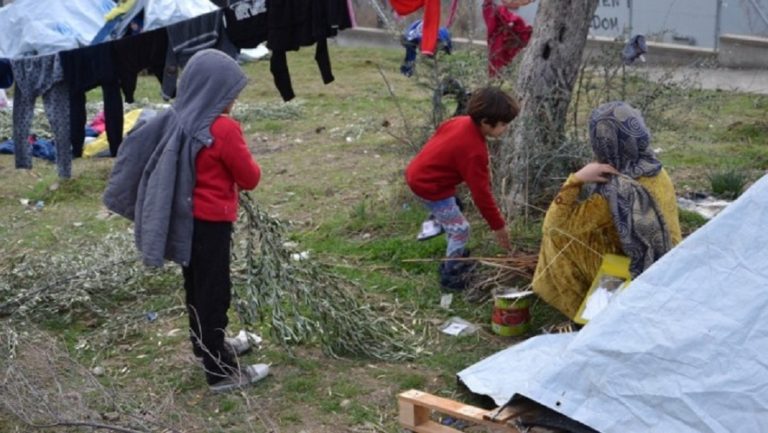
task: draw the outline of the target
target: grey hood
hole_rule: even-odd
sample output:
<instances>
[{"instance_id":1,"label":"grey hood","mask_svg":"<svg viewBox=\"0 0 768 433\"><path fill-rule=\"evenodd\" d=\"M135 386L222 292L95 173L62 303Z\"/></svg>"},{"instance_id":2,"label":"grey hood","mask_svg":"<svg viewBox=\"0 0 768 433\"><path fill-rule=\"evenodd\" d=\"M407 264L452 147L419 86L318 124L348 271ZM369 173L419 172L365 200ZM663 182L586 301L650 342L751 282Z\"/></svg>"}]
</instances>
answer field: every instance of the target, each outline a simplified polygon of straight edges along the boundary
<instances>
[{"instance_id":1,"label":"grey hood","mask_svg":"<svg viewBox=\"0 0 768 433\"><path fill-rule=\"evenodd\" d=\"M108 209L134 221L136 244L146 265L161 266L166 258L185 266L189 263L193 227L192 196L195 183L195 158L201 148L212 145L210 129L212 123L246 86L247 79L238 64L225 54L215 50L202 50L191 58L180 79L177 98L173 105L131 132L121 144L104 197L104 202Z\"/></svg>"},{"instance_id":2,"label":"grey hood","mask_svg":"<svg viewBox=\"0 0 768 433\"><path fill-rule=\"evenodd\" d=\"M229 104L233 102L247 84L247 78L240 66L227 55L220 51L213 49L206 49L195 54L190 60L184 70L179 81L177 91L177 97L172 107L178 118L179 125L186 135L206 144L211 144L210 126Z\"/></svg>"}]
</instances>

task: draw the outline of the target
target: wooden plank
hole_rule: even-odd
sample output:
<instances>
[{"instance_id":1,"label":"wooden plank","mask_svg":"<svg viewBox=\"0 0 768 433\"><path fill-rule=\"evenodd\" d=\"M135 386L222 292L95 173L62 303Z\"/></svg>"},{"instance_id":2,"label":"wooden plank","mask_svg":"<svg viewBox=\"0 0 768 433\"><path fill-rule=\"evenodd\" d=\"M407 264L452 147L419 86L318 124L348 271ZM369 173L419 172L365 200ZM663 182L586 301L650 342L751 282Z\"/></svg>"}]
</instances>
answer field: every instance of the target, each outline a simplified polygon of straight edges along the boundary
<instances>
[{"instance_id":1,"label":"wooden plank","mask_svg":"<svg viewBox=\"0 0 768 433\"><path fill-rule=\"evenodd\" d=\"M430 411L428 408L422 406L418 406L406 401L400 400L398 401L399 409L399 422L405 427L412 429L429 421Z\"/></svg>"},{"instance_id":2,"label":"wooden plank","mask_svg":"<svg viewBox=\"0 0 768 433\"><path fill-rule=\"evenodd\" d=\"M400 394L400 400L419 406L422 406L456 418L482 423L484 421L484 417L489 411L445 398L440 397L417 390L410 390Z\"/></svg>"},{"instance_id":3,"label":"wooden plank","mask_svg":"<svg viewBox=\"0 0 768 433\"><path fill-rule=\"evenodd\" d=\"M444 426L431 420L423 421L423 412L418 412L417 408L425 409L428 417L430 412L433 411L459 419L491 428L494 433L521 433L518 429L510 425L490 420L486 418L492 411L487 410L416 390L410 390L400 394L398 399L401 410L400 421L402 426L415 432L434 433L451 433L460 432L452 427ZM422 426L425 430L419 430ZM442 430L433 430L438 428Z\"/></svg>"},{"instance_id":4,"label":"wooden plank","mask_svg":"<svg viewBox=\"0 0 768 433\"><path fill-rule=\"evenodd\" d=\"M485 415L485 419L492 421L501 422L505 422L511 418L517 416L521 412L515 408L509 406L505 406L500 412L496 409L492 411L490 411Z\"/></svg>"}]
</instances>

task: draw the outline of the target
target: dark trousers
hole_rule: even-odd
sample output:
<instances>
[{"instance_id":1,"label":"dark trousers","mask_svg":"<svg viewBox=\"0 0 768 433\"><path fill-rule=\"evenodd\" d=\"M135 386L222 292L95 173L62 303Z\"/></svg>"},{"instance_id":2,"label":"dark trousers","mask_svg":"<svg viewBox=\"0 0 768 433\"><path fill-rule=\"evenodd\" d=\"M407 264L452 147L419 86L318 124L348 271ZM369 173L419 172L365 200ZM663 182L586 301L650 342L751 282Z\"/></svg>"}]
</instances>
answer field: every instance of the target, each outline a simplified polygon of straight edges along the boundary
<instances>
[{"instance_id":1,"label":"dark trousers","mask_svg":"<svg viewBox=\"0 0 768 433\"><path fill-rule=\"evenodd\" d=\"M213 384L231 374L237 363L224 345L225 330L228 323L227 311L231 301L230 256L230 246L232 230L232 222L211 222L195 219L190 264L186 267L182 267L193 350L196 355L202 356L208 383Z\"/></svg>"}]
</instances>

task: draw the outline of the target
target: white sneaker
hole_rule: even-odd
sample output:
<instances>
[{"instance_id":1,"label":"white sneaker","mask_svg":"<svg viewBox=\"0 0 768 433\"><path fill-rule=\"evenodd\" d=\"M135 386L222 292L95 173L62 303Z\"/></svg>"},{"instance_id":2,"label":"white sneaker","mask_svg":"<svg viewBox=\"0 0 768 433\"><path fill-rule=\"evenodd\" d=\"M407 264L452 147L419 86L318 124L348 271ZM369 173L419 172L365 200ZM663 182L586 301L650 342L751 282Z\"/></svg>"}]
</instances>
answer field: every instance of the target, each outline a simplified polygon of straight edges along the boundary
<instances>
[{"instance_id":1,"label":"white sneaker","mask_svg":"<svg viewBox=\"0 0 768 433\"><path fill-rule=\"evenodd\" d=\"M417 236L417 240L421 241L429 239L439 235L444 232L442 225L441 225L433 219L430 218L422 223L421 232Z\"/></svg>"},{"instance_id":2,"label":"white sneaker","mask_svg":"<svg viewBox=\"0 0 768 433\"><path fill-rule=\"evenodd\" d=\"M254 364L243 367L241 367L239 371L233 375L225 378L214 384L209 385L209 390L215 393L225 392L250 385L259 381L266 377L269 373L269 366L266 364Z\"/></svg>"},{"instance_id":3,"label":"white sneaker","mask_svg":"<svg viewBox=\"0 0 768 433\"><path fill-rule=\"evenodd\" d=\"M224 347L228 349L232 355L237 356L245 355L251 351L253 345L258 345L262 342L262 338L256 334L242 330L234 337L225 337L224 342ZM202 354L196 355L197 360L202 360Z\"/></svg>"},{"instance_id":4,"label":"white sneaker","mask_svg":"<svg viewBox=\"0 0 768 433\"><path fill-rule=\"evenodd\" d=\"M240 355L244 354L250 351L253 345L259 346L263 340L259 335L241 329L235 337L225 337L225 343L230 346L235 354Z\"/></svg>"}]
</instances>

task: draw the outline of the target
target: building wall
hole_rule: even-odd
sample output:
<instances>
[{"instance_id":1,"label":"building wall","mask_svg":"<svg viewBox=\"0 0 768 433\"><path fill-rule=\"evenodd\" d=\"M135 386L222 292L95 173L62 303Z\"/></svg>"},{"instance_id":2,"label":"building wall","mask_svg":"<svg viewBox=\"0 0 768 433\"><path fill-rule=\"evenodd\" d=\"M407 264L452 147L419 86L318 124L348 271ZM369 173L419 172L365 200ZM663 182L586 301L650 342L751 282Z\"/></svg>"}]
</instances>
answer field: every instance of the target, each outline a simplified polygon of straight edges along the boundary
<instances>
[{"instance_id":1,"label":"building wall","mask_svg":"<svg viewBox=\"0 0 768 433\"><path fill-rule=\"evenodd\" d=\"M735 68L758 69L768 70L768 38L753 37L736 35L722 35L719 42L719 49L655 42L648 42L649 53L647 57L647 65L652 66L672 65L677 66L694 66ZM400 43L396 35L387 30L381 29L360 27L343 31L334 40L339 46L358 46L400 48ZM603 36L591 36L586 43L585 58L598 59L608 46L618 51L624 43ZM469 44L485 47L485 41L454 38L454 44L459 47Z\"/></svg>"},{"instance_id":2,"label":"building wall","mask_svg":"<svg viewBox=\"0 0 768 433\"><path fill-rule=\"evenodd\" d=\"M644 34L649 41L707 48L717 48L720 34L739 34L749 36L768 37L768 0L599 0L598 8L591 22L591 36L607 37L623 37L630 34ZM480 7L481 1L459 1L459 17L450 30L454 36L485 39L485 30ZM386 28L374 6L378 5L390 27L402 26L393 16L388 0L353 0L361 26ZM519 9L517 13L529 22L534 24L538 0L532 4ZM442 0L444 21L450 0ZM409 22L421 15L417 13L404 19Z\"/></svg>"}]
</instances>

